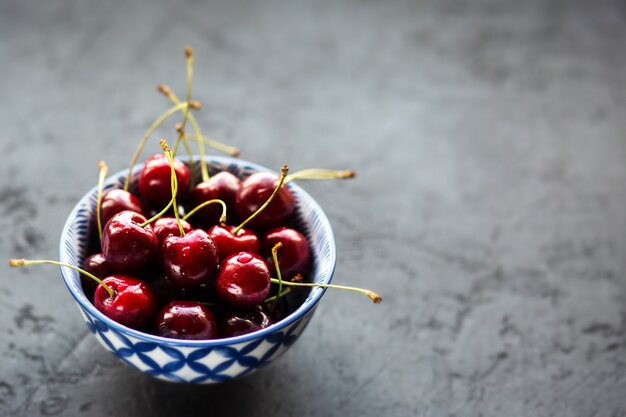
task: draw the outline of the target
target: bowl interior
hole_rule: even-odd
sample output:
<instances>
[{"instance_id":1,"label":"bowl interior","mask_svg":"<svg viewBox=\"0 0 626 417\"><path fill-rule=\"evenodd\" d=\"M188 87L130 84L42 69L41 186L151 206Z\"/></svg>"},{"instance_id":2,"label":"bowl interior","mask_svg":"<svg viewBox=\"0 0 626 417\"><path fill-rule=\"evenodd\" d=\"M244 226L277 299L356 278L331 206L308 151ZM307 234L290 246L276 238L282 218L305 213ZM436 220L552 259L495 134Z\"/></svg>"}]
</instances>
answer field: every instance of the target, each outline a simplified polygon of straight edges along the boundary
<instances>
[{"instance_id":1,"label":"bowl interior","mask_svg":"<svg viewBox=\"0 0 626 417\"><path fill-rule=\"evenodd\" d=\"M317 283L330 283L335 268L336 250L333 233L327 217L312 197L296 184L290 182L288 186L296 200L295 216L299 229L307 238L311 248L313 264L310 281ZM113 321L98 311L85 296L80 281L80 276L76 271L61 267L62 276L70 292L80 307L118 331L146 340L168 345L183 346L207 346L237 343L264 336L282 328L301 318L315 306L325 291L323 288L313 288L303 303L297 309L284 319L260 331L232 338L197 341L170 339L149 334L125 327ZM90 238L97 199L97 187L94 187L80 200L70 213L62 232L60 242L59 261L79 266L88 254ZM214 156L206 156L210 174L226 170L242 179L258 171L273 171L259 165L234 158ZM128 170L123 170L107 178L104 189L122 188ZM179 157L190 166L191 176L198 182L200 178L198 156L190 163L188 158ZM137 194L137 182L143 164L138 164L132 170L130 191Z\"/></svg>"}]
</instances>

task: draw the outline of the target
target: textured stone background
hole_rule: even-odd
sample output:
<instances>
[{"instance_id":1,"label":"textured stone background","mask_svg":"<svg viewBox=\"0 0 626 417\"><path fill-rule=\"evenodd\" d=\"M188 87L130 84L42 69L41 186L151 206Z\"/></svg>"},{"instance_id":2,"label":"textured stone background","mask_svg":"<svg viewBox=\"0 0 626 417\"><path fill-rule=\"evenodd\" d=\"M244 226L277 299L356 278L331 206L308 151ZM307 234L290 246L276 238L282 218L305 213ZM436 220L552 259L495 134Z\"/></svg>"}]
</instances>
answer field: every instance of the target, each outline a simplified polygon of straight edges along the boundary
<instances>
[{"instance_id":1,"label":"textured stone background","mask_svg":"<svg viewBox=\"0 0 626 417\"><path fill-rule=\"evenodd\" d=\"M75 416L262 415L289 416L626 416L626 6L623 1L357 1L186 2L62 1L0 1L0 139L3 161L0 165L0 255L56 259L58 234L71 207L97 181L96 161L105 159L113 171L124 168L136 143L149 123L169 105L153 90L156 83L164 81L183 93L185 72L182 46L192 44L197 52L195 96L205 104L199 116L206 132L242 148L242 157L274 168L287 161L293 169L318 166L356 169L360 176L352 182L304 184L330 215L338 242L336 281L378 289L386 299L377 307L357 295L328 292L304 336L282 359L249 378L216 386L192 387L159 382L123 366L90 336L54 267L12 271L0 263L0 416ZM155 140L146 154L159 150ZM170 125L159 134L172 136Z\"/></svg>"}]
</instances>

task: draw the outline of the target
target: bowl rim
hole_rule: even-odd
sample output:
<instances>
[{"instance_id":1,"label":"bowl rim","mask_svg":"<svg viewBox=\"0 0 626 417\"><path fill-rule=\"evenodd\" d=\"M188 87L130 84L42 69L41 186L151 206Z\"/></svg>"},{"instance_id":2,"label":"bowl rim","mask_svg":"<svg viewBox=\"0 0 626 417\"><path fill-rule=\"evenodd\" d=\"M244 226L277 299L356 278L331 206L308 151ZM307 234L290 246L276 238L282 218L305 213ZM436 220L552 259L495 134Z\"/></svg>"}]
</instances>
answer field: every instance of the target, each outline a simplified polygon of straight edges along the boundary
<instances>
[{"instance_id":1,"label":"bowl rim","mask_svg":"<svg viewBox=\"0 0 626 417\"><path fill-rule=\"evenodd\" d=\"M61 272L65 284L73 298L85 312L106 324L108 328L144 341L152 342L161 345L180 347L212 347L239 344L262 338L283 329L300 320L315 307L327 289L320 287L312 288L310 296L292 313L278 322L258 331L234 337L202 340L190 340L167 338L147 333L127 327L114 321L95 308L82 291L76 293L71 283L76 272L66 267L60 266ZM327 274L322 278L321 283L327 284L331 282L336 266L336 244L330 221L315 199L297 184L290 181L288 188L297 195L297 200L304 199L328 230L328 243L330 250L329 262L330 266ZM69 229L76 218L77 213L89 204L90 197L97 192L97 185L85 193L72 209L63 226L59 243L59 260L63 262L65 258L64 253ZM221 164L228 166L233 164L239 167L248 167L257 172L276 172L266 167L246 160L224 156L210 155L205 155L205 162ZM115 183L120 178L127 175L129 167L108 176L105 180L105 187ZM176 158L186 162L200 160L200 156L195 154L191 157L181 155ZM144 163L139 163L130 168L131 174L141 168Z\"/></svg>"}]
</instances>

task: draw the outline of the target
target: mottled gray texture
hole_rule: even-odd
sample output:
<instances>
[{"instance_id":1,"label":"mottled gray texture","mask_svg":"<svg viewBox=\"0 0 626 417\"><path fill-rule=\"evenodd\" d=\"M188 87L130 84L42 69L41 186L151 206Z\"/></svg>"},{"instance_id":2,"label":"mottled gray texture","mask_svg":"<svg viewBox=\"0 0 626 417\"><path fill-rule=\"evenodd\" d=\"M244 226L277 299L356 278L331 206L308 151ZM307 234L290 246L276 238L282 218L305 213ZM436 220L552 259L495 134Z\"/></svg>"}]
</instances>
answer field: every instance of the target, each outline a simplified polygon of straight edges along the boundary
<instances>
[{"instance_id":1,"label":"mottled gray texture","mask_svg":"<svg viewBox=\"0 0 626 417\"><path fill-rule=\"evenodd\" d=\"M217 386L183 386L155 381L122 365L90 336L55 268L12 270L0 265L0 415L155 416L183 415L366 416L626 416L626 7L622 1L362 1L181 2L176 6L161 1L0 1L0 139L4 154L0 169L0 255L55 259L60 228L75 201L96 182L98 160L105 159L113 170L124 168L136 143L152 120L169 106L154 90L155 83L166 82L183 94L185 72L181 46L191 44L197 50L195 96L205 104L199 116L206 132L242 148L244 158L275 168L287 161L293 169L318 166L356 169L360 176L352 182L304 184L330 216L338 242L337 282L379 289L386 299L377 307L358 295L328 292L303 337L281 360L251 377ZM171 125L158 133L172 137ZM159 150L155 140L145 154Z\"/></svg>"}]
</instances>

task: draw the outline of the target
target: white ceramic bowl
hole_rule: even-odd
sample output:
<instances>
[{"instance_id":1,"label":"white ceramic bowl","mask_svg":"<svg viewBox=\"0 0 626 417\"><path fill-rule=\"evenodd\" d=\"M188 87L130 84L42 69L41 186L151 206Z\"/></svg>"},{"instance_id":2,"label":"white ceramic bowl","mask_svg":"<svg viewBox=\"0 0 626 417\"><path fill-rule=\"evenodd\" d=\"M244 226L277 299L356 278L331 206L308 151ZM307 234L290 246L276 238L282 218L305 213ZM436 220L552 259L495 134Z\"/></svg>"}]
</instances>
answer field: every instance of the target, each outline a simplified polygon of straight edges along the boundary
<instances>
[{"instance_id":1,"label":"white ceramic bowl","mask_svg":"<svg viewBox=\"0 0 626 417\"><path fill-rule=\"evenodd\" d=\"M154 377L174 382L197 383L215 383L246 375L273 361L283 354L298 338L313 315L317 303L325 292L323 288L314 288L300 306L286 318L260 331L232 338L201 341L190 341L164 338L128 328L113 321L97 310L83 293L78 272L62 267L61 272L68 289L74 298L89 329L103 346L126 364ZM311 282L330 283L335 266L336 250L332 229L325 214L312 197L296 184L290 182L288 186L297 201L295 215L300 229L308 239L312 253L313 263ZM88 254L88 244L97 198L97 188L93 188L81 198L68 217L60 239L60 261L79 266ZM207 155L206 159L211 173L227 170L242 179L257 171L271 171L261 166L238 159ZM122 188L128 170L124 170L107 178L104 189ZM135 190L142 164L133 167L131 190ZM191 165L191 175L198 180L199 173L197 161ZM189 163L185 158L179 158Z\"/></svg>"}]
</instances>

